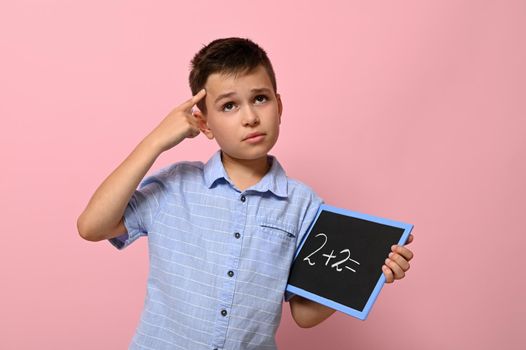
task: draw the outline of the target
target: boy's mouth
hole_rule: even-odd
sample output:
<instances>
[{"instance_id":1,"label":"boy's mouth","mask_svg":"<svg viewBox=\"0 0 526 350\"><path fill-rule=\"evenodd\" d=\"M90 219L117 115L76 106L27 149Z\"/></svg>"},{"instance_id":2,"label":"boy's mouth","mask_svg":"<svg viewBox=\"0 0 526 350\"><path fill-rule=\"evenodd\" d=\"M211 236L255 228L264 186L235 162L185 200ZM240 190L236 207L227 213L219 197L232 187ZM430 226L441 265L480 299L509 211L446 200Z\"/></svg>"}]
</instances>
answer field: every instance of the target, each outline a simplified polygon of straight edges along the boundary
<instances>
[{"instance_id":1,"label":"boy's mouth","mask_svg":"<svg viewBox=\"0 0 526 350\"><path fill-rule=\"evenodd\" d=\"M244 141L254 139L254 140L259 138L265 135L265 133L259 132L256 132L249 134L242 140Z\"/></svg>"}]
</instances>

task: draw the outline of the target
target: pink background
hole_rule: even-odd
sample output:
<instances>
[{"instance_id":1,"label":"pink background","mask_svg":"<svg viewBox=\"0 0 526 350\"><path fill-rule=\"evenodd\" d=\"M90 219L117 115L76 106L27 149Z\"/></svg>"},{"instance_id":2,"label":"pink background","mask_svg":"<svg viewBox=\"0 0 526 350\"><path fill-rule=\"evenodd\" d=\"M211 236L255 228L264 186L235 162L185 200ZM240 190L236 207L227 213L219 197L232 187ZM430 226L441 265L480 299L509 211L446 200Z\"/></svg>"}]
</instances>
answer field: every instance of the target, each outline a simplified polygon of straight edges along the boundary
<instances>
[{"instance_id":1,"label":"pink background","mask_svg":"<svg viewBox=\"0 0 526 350\"><path fill-rule=\"evenodd\" d=\"M384 288L366 323L339 313L316 328L305 330L294 325L286 305L278 337L280 349L523 349L526 318L524 253L526 177L526 3L522 1L325 1L308 4L277 1L16 1L0 3L1 224L0 273L0 349L123 349L128 345L142 308L148 260L145 239L120 253L107 243L88 243L77 236L75 221L97 186L171 109L190 96L187 79L190 58L203 44L222 36L250 37L266 49L274 64L284 104L282 136L272 153L278 156L289 175L310 184L329 204L415 224L413 249L416 256L406 279ZM201 136L163 154L152 169L180 160L207 160L217 146Z\"/></svg>"}]
</instances>

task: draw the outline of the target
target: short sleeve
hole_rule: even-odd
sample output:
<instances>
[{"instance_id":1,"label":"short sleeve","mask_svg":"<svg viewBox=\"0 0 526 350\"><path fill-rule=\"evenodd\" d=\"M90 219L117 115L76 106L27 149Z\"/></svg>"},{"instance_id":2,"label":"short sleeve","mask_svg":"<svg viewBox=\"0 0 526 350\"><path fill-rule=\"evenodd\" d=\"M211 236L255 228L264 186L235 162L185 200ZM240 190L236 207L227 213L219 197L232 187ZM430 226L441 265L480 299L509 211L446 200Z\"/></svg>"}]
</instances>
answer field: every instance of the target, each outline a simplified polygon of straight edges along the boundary
<instances>
[{"instance_id":1,"label":"short sleeve","mask_svg":"<svg viewBox=\"0 0 526 350\"><path fill-rule=\"evenodd\" d=\"M323 203L323 200L314 193L313 192L311 198L306 208L305 213L298 232L298 237L296 243L296 250L297 250L303 239L305 235L308 231L314 221L315 218L320 207ZM289 301L296 294L290 293L292 292L285 291L285 301Z\"/></svg>"},{"instance_id":2,"label":"short sleeve","mask_svg":"<svg viewBox=\"0 0 526 350\"><path fill-rule=\"evenodd\" d=\"M172 167L168 167L160 170L152 175L145 178L140 184L139 189L135 190L127 205L124 215L124 224L128 232L118 237L109 239L109 242L117 248L122 249L128 246L140 237L148 234L152 227L158 213L163 206L167 196L166 193L171 173Z\"/></svg>"},{"instance_id":3,"label":"short sleeve","mask_svg":"<svg viewBox=\"0 0 526 350\"><path fill-rule=\"evenodd\" d=\"M313 193L309 204L306 209L305 214L300 226L298 233L298 238L296 242L296 249L298 248L300 243L302 242L303 238L308 231L315 218L320 207L323 203L323 200L314 193Z\"/></svg>"}]
</instances>

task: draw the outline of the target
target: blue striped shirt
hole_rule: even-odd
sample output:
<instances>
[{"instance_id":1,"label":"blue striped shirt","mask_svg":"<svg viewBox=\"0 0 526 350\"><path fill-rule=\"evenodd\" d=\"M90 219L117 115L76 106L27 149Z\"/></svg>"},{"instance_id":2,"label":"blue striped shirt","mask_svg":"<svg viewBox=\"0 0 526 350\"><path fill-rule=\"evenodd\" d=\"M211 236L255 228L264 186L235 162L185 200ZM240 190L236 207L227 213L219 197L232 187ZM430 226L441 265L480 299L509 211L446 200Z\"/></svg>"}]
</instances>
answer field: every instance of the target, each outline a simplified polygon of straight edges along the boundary
<instances>
[{"instance_id":1,"label":"blue striped shirt","mask_svg":"<svg viewBox=\"0 0 526 350\"><path fill-rule=\"evenodd\" d=\"M322 202L310 188L299 182L288 178L276 158L269 156L270 170L257 184L243 191L236 188L225 171L219 150L206 164L199 162L180 162L167 167L144 179L131 198L125 211L124 220L128 233L109 241L119 249L124 248L141 236L148 236L150 263L146 299L140 321L129 349L276 349L275 334L280 321L282 304L290 266L296 249Z\"/></svg>"}]
</instances>

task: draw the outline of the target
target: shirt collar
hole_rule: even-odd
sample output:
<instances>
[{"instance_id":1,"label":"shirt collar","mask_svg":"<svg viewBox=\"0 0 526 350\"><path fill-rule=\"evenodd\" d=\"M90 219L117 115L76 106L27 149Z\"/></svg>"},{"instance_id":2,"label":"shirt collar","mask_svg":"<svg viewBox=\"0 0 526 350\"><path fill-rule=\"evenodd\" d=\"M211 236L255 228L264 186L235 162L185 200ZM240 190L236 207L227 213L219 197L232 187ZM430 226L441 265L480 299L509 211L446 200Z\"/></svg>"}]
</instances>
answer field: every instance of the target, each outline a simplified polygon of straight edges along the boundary
<instances>
[{"instance_id":1,"label":"shirt collar","mask_svg":"<svg viewBox=\"0 0 526 350\"><path fill-rule=\"evenodd\" d=\"M261 180L255 185L246 190L249 191L253 191L265 193L265 192L270 191L275 195L281 197L288 197L288 183L285 171L274 156L268 155L269 161L271 162L271 166L269 170ZM233 184L225 170L221 158L221 151L219 150L211 157L204 167L204 176L205 182L208 188L211 188L218 180L223 179L225 180L233 186Z\"/></svg>"}]
</instances>

